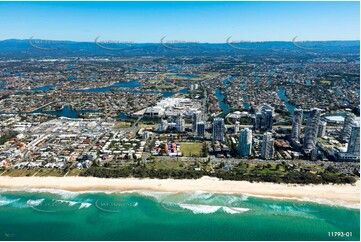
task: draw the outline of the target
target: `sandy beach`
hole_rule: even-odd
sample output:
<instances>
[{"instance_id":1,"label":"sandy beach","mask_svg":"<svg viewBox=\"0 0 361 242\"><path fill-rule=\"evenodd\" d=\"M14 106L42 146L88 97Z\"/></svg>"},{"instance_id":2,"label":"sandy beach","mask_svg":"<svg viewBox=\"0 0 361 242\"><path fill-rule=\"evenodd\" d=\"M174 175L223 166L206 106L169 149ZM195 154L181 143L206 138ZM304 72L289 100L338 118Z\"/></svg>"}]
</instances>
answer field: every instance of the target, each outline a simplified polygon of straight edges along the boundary
<instances>
[{"instance_id":1,"label":"sandy beach","mask_svg":"<svg viewBox=\"0 0 361 242\"><path fill-rule=\"evenodd\" d=\"M222 181L216 178L206 177L196 180L154 179L119 178L111 179L88 177L12 177L0 176L0 188L7 189L28 189L32 188L39 189L51 189L72 191L76 192L87 191L126 191L143 190L165 192L187 192L202 191L216 193L232 193L246 195L278 198L287 199L287 198L300 199L308 201L314 201L319 203L352 206L359 206L360 200L360 181L353 185L305 185L285 184L263 183L252 183L245 181Z\"/></svg>"}]
</instances>

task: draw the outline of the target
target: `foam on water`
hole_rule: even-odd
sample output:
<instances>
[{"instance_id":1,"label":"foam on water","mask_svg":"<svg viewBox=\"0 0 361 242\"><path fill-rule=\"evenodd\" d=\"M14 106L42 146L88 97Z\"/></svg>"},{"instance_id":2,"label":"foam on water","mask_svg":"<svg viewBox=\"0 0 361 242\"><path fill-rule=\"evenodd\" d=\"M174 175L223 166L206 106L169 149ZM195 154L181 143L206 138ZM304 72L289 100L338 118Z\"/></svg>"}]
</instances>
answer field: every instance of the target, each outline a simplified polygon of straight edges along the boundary
<instances>
[{"instance_id":1,"label":"foam on water","mask_svg":"<svg viewBox=\"0 0 361 242\"><path fill-rule=\"evenodd\" d=\"M306 207L302 204L301 203L299 207L295 202L293 205L277 205L273 204L264 205L262 206L267 210L262 212L264 213L268 213L276 215L298 217L313 219L317 218L318 212L318 211L314 209L310 209Z\"/></svg>"},{"instance_id":2,"label":"foam on water","mask_svg":"<svg viewBox=\"0 0 361 242\"><path fill-rule=\"evenodd\" d=\"M300 211L291 206L287 206L275 205L265 205L265 207L269 208L274 211L279 212L287 212L285 213L292 212L300 212Z\"/></svg>"},{"instance_id":3,"label":"foam on water","mask_svg":"<svg viewBox=\"0 0 361 242\"><path fill-rule=\"evenodd\" d=\"M77 197L79 194L88 193L92 193L90 192L75 192L64 190L58 189L54 189L36 188L18 188L4 189L0 188L0 193L11 192L17 192L36 193L48 193L53 194L60 195L61 198L65 199L69 199Z\"/></svg>"},{"instance_id":4,"label":"foam on water","mask_svg":"<svg viewBox=\"0 0 361 242\"><path fill-rule=\"evenodd\" d=\"M78 202L63 200L54 200L57 202L66 203L70 205L68 206L73 206L77 204L78 204Z\"/></svg>"},{"instance_id":5,"label":"foam on water","mask_svg":"<svg viewBox=\"0 0 361 242\"><path fill-rule=\"evenodd\" d=\"M213 197L211 196L214 196L214 193L212 193L201 191L195 191L197 192L187 193L185 194L186 198L186 200L194 200L192 199L199 200L207 200Z\"/></svg>"},{"instance_id":6,"label":"foam on water","mask_svg":"<svg viewBox=\"0 0 361 242\"><path fill-rule=\"evenodd\" d=\"M251 209L246 208L232 207L222 207L222 210L227 213L232 214L237 214L249 211Z\"/></svg>"},{"instance_id":7,"label":"foam on water","mask_svg":"<svg viewBox=\"0 0 361 242\"><path fill-rule=\"evenodd\" d=\"M210 199L214 195L219 195L217 199L221 199L220 196L229 195L229 199L235 199L235 201L229 201L226 203L231 204L232 202L243 201L247 201L249 197L254 197L270 199L283 200L291 200L302 201L330 206L344 207L352 209L360 209L360 205L341 201L333 201L325 199L313 198L305 197L301 198L283 197L266 196L262 195L246 194L240 195L233 193L213 193L201 191L197 192L184 193L172 192L162 192L141 190L119 191L86 191L74 192L65 190L55 189L24 188L8 189L0 188L0 193L13 192L43 193L48 193L60 195L61 199L71 199L75 198L80 194L95 194L99 193L108 194L129 194L134 193L138 194L142 196L151 197L158 201L162 201L170 195L175 195L184 194L184 199L179 202L184 202L189 201L193 199L202 199L206 200ZM0 206L6 203L4 202L0 202Z\"/></svg>"},{"instance_id":8,"label":"foam on water","mask_svg":"<svg viewBox=\"0 0 361 242\"><path fill-rule=\"evenodd\" d=\"M88 208L93 204L89 203L81 203L80 207L78 208L80 209L84 208Z\"/></svg>"},{"instance_id":9,"label":"foam on water","mask_svg":"<svg viewBox=\"0 0 361 242\"><path fill-rule=\"evenodd\" d=\"M336 208L325 206L320 206L314 203L298 202L299 200L261 199L234 194L213 194L208 192L188 193L171 193L149 192L127 191L120 194L116 193L108 195L103 192L99 194L84 194L71 199L63 199L58 195L39 193L5 193L0 195L0 202L10 204L0 207L0 226L8 229L7 233L13 233L17 235L16 239L20 240L29 239L34 241L55 238L59 240L66 240L69 236L81 240L91 240L94 234L99 234L99 238L138 240L150 239L155 240L196 240L200 238L207 240L227 240L231 241L264 240L282 240L286 229L293 235L290 240L327 240L327 234L317 232L317 226L321 226L324 230L331 231L336 227L341 231L353 231L356 241L359 237L359 210ZM11 224L21 224L27 222L29 229L23 238L18 232L22 227L8 226L11 219ZM38 232L39 219L48 226L40 236ZM36 211L55 212L60 215L43 215L37 212L36 217L31 209ZM121 224L128 226L130 233L118 233ZM189 233L183 233L183 229L179 230L179 224L186 226ZM159 220L171 224L167 227L159 226ZM58 225L68 223L70 224L59 230ZM136 226L138 221L142 221L142 229ZM14 209L20 205L25 205L25 209ZM247 230L253 233L239 233ZM76 230L72 229L78 226L83 226ZM63 204L56 200L64 200ZM107 214L104 212L120 212ZM156 197L161 203L151 197ZM86 231L93 231L89 235ZM146 195L150 197L142 197Z\"/></svg>"},{"instance_id":10,"label":"foam on water","mask_svg":"<svg viewBox=\"0 0 361 242\"><path fill-rule=\"evenodd\" d=\"M0 206L3 206L11 204L16 202L20 200L21 199L9 199L0 195Z\"/></svg>"},{"instance_id":11,"label":"foam on water","mask_svg":"<svg viewBox=\"0 0 361 242\"><path fill-rule=\"evenodd\" d=\"M213 213L220 209L222 207L220 206L213 206L207 205L189 204L179 204L180 207L191 211L195 214L206 214Z\"/></svg>"},{"instance_id":12,"label":"foam on water","mask_svg":"<svg viewBox=\"0 0 361 242\"><path fill-rule=\"evenodd\" d=\"M308 202L316 204L323 205L339 207L343 207L353 209L360 209L360 205L358 204L349 203L341 201L332 201L327 199L317 198L304 197L300 198L290 197L279 197L263 195L246 194L247 196L264 199L281 200L288 200L293 201Z\"/></svg>"},{"instance_id":13,"label":"foam on water","mask_svg":"<svg viewBox=\"0 0 361 242\"><path fill-rule=\"evenodd\" d=\"M41 199L33 200L29 199L27 202L28 205L37 206L41 204L45 199Z\"/></svg>"},{"instance_id":14,"label":"foam on water","mask_svg":"<svg viewBox=\"0 0 361 242\"><path fill-rule=\"evenodd\" d=\"M136 190L134 191L120 192L123 193L135 193L142 196L154 198L157 202L161 201L168 196L171 195L178 194L174 192L160 192L152 191L140 190Z\"/></svg>"},{"instance_id":15,"label":"foam on water","mask_svg":"<svg viewBox=\"0 0 361 242\"><path fill-rule=\"evenodd\" d=\"M251 209L245 208L232 207L220 206L213 205L193 204L179 204L179 207L192 211L195 214L209 214L214 213L218 211L223 211L230 214L238 214L240 213L249 211Z\"/></svg>"},{"instance_id":16,"label":"foam on water","mask_svg":"<svg viewBox=\"0 0 361 242\"><path fill-rule=\"evenodd\" d=\"M300 201L310 202L311 203L322 204L330 206L343 207L353 209L360 209L360 204L352 204L341 201L331 201L326 199L316 198L311 198L303 197Z\"/></svg>"}]
</instances>

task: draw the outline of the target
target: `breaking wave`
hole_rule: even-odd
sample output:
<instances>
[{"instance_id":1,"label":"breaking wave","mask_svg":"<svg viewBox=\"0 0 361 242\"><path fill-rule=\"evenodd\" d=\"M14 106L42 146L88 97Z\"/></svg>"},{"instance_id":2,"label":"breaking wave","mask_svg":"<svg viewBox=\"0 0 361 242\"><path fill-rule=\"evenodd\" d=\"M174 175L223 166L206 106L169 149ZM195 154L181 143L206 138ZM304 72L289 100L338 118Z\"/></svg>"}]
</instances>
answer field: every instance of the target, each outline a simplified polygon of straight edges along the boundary
<instances>
[{"instance_id":1,"label":"breaking wave","mask_svg":"<svg viewBox=\"0 0 361 242\"><path fill-rule=\"evenodd\" d=\"M218 211L222 211L230 214L237 214L249 211L251 209L246 208L230 207L223 206L209 205L189 204L179 204L180 207L191 211L195 214L209 214L214 213Z\"/></svg>"},{"instance_id":2,"label":"breaking wave","mask_svg":"<svg viewBox=\"0 0 361 242\"><path fill-rule=\"evenodd\" d=\"M3 206L8 205L14 203L15 203L21 199L10 199L0 195L0 206Z\"/></svg>"}]
</instances>

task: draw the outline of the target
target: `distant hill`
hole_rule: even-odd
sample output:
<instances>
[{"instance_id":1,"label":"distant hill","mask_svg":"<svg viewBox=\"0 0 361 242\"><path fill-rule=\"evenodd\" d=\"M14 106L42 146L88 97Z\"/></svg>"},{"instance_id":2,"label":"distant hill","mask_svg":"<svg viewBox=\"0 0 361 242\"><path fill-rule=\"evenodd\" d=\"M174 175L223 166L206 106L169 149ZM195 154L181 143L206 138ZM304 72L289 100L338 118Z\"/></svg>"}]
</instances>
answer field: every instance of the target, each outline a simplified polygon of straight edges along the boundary
<instances>
[{"instance_id":1,"label":"distant hill","mask_svg":"<svg viewBox=\"0 0 361 242\"><path fill-rule=\"evenodd\" d=\"M54 58L77 57L101 57L99 56L120 57L155 56L173 57L178 56L244 56L252 55L253 56L264 56L283 55L286 57L297 55L308 55L312 56L322 54L322 55L349 54L358 54L360 49L360 41L326 41L308 42L296 41L292 42L280 41L258 42L244 42L240 43L232 42L216 44L204 43L177 44L167 43L139 43L117 44L115 43L61 41L45 40L35 39L25 40L9 39L0 41L0 58Z\"/></svg>"}]
</instances>

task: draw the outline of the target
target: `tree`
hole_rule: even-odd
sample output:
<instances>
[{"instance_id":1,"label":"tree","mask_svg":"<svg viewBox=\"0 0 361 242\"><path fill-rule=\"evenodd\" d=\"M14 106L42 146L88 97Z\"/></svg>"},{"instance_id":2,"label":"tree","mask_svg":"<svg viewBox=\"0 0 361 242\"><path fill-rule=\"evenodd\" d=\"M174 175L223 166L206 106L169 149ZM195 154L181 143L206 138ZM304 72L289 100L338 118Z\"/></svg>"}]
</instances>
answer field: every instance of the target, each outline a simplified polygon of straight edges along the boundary
<instances>
[{"instance_id":1,"label":"tree","mask_svg":"<svg viewBox=\"0 0 361 242\"><path fill-rule=\"evenodd\" d=\"M344 178L344 181L347 183L352 184L356 182L356 179L353 177L348 176Z\"/></svg>"}]
</instances>

